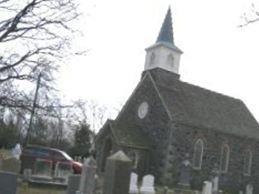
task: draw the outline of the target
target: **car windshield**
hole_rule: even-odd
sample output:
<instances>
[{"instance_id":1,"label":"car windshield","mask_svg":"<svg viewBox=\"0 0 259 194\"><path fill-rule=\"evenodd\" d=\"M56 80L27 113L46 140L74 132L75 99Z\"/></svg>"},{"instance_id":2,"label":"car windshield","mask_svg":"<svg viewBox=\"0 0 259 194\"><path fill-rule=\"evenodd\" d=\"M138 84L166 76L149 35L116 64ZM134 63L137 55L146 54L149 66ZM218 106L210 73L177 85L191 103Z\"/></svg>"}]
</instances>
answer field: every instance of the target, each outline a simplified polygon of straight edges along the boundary
<instances>
[{"instance_id":1,"label":"car windshield","mask_svg":"<svg viewBox=\"0 0 259 194\"><path fill-rule=\"evenodd\" d=\"M60 151L64 157L68 160L73 160L68 154L62 151Z\"/></svg>"}]
</instances>

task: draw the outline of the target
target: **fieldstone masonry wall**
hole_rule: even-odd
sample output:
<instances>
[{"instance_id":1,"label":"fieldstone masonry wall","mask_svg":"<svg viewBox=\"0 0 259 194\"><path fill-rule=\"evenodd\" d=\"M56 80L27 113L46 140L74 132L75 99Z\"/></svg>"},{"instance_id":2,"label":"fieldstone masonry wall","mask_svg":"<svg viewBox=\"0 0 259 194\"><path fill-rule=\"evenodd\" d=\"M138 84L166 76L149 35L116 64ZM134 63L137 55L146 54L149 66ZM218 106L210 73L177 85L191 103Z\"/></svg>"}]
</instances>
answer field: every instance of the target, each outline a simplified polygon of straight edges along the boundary
<instances>
[{"instance_id":1,"label":"fieldstone masonry wall","mask_svg":"<svg viewBox=\"0 0 259 194\"><path fill-rule=\"evenodd\" d=\"M258 184L259 179L258 168L259 158L258 154L259 150L259 144L253 140L242 138L232 135L224 134L211 130L205 130L182 125L175 125L172 131L172 135L170 143L168 147L168 161L165 165L165 174L162 181L166 184L174 185L178 182L179 174L178 168L182 159L187 152L189 154L192 161L195 140L202 138L205 143L201 170L192 170L192 176L191 187L197 189L201 189L203 181L211 179L212 173L215 163L220 164L221 150L224 143L228 144L230 148L230 153L229 164L227 173L221 173L219 179L219 188L222 190L232 190L238 192L238 190L245 190L246 184L251 183L254 187L254 191L259 192ZM244 163L243 156L244 151L249 148L253 153L251 176L245 176L243 173L243 167Z\"/></svg>"}]
</instances>

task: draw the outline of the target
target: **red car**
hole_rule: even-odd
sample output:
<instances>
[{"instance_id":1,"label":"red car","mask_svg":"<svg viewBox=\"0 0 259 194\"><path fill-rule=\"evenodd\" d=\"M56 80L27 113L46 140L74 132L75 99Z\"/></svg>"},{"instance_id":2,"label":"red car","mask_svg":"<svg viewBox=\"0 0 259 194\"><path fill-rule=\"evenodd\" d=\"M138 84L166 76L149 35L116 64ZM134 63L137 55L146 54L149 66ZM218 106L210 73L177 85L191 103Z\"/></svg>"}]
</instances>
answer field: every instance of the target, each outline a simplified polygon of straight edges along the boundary
<instances>
[{"instance_id":1,"label":"red car","mask_svg":"<svg viewBox=\"0 0 259 194\"><path fill-rule=\"evenodd\" d=\"M52 162L52 166L53 172L57 163L58 162L66 163L71 164L71 165L75 174L81 174L82 168L82 164L79 162L74 161L68 154L61 150L47 147L36 146L30 145L23 149L22 152L20 159L21 161L21 170L23 173L23 170L28 168L34 170L35 161L38 159L43 159Z\"/></svg>"}]
</instances>

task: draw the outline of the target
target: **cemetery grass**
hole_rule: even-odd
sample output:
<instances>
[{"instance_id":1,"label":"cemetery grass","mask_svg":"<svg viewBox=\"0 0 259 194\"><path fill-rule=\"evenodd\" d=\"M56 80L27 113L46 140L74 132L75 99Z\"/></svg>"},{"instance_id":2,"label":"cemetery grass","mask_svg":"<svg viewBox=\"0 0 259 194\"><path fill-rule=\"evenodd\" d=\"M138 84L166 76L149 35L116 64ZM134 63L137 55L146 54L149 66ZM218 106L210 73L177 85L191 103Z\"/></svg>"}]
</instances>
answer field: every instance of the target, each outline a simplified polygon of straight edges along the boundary
<instances>
[{"instance_id":1,"label":"cemetery grass","mask_svg":"<svg viewBox=\"0 0 259 194\"><path fill-rule=\"evenodd\" d=\"M52 188L51 189L47 188L41 188L33 187L23 186L23 185L19 187L18 191L20 191L17 193L22 194L64 194L65 190L60 189L56 189Z\"/></svg>"}]
</instances>

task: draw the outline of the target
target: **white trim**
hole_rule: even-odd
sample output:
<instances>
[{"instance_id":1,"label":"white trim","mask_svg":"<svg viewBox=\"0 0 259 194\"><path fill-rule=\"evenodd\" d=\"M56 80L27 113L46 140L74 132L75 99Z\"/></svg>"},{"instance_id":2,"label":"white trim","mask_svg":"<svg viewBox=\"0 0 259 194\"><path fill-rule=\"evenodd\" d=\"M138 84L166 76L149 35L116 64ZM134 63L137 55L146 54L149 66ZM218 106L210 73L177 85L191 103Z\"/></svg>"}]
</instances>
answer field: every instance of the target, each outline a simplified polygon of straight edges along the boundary
<instances>
[{"instance_id":1,"label":"white trim","mask_svg":"<svg viewBox=\"0 0 259 194\"><path fill-rule=\"evenodd\" d=\"M243 174L246 176L250 176L251 174L252 162L253 154L251 150L249 149L250 150L246 150L244 155L244 159ZM248 161L248 172L246 172L246 166L247 168L246 164L247 165L245 162L247 158L245 157L249 156Z\"/></svg>"},{"instance_id":2,"label":"white trim","mask_svg":"<svg viewBox=\"0 0 259 194\"><path fill-rule=\"evenodd\" d=\"M197 139L194 145L194 149L193 160L193 168L197 170L200 170L202 165L203 158L204 148L204 141L200 138L198 139ZM195 166L196 150L197 148L195 147L199 144L197 143L201 143L201 150L202 148L199 160L199 166Z\"/></svg>"},{"instance_id":3,"label":"white trim","mask_svg":"<svg viewBox=\"0 0 259 194\"><path fill-rule=\"evenodd\" d=\"M228 144L223 144L221 150L220 166L220 169L221 173L227 173L228 171L229 164L230 152L230 148ZM223 156L225 147L227 150L227 154L225 159L227 160L223 161ZM222 168L223 167L225 168Z\"/></svg>"}]
</instances>

